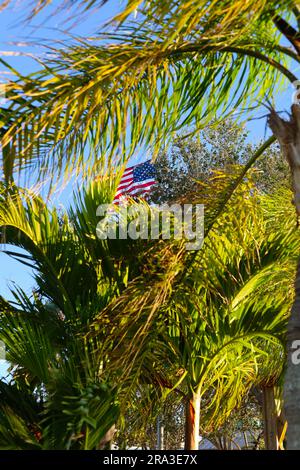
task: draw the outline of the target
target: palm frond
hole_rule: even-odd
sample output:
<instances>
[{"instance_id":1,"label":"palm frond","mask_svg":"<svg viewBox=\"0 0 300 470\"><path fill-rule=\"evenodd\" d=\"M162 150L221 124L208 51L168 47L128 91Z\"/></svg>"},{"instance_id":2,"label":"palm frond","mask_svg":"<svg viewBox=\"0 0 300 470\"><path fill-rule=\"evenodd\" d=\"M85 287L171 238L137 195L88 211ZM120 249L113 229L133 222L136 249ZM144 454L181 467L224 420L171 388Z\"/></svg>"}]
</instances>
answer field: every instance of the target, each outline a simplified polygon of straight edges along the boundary
<instances>
[{"instance_id":1,"label":"palm frond","mask_svg":"<svg viewBox=\"0 0 300 470\"><path fill-rule=\"evenodd\" d=\"M149 146L155 154L164 141L166 145L178 129L192 124L197 130L219 116L224 117L238 108L249 108L253 103L270 98L284 77L292 81L297 79L286 67L287 53L279 46L280 36L272 21L273 2L222 2L222 8L217 8L217 2L168 2L145 3L145 23L140 22L122 26L114 33L106 33L92 41L77 40L68 47L50 49L51 57L43 63L43 69L29 76L23 77L16 74L16 79L4 85L8 103L7 109L3 110L2 142L6 155L5 169L7 178L11 177L13 168L36 168L45 175L69 174L72 170L92 174L99 169L121 164L142 147ZM140 2L128 2L128 12ZM289 8L290 1L282 2L282 8ZM259 39L259 29L264 31ZM251 13L251 22L247 21Z\"/></svg>"}]
</instances>

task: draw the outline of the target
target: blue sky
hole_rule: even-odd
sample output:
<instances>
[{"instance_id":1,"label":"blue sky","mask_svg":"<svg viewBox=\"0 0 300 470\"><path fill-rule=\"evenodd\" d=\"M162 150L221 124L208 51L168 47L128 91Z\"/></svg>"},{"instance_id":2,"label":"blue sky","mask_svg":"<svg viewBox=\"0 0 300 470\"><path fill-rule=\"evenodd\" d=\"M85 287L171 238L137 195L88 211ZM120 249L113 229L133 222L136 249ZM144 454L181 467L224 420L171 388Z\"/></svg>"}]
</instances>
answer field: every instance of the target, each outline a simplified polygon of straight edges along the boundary
<instances>
[{"instance_id":1,"label":"blue sky","mask_svg":"<svg viewBox=\"0 0 300 470\"><path fill-rule=\"evenodd\" d=\"M21 21L24 17L24 5L30 3L26 0L16 2L16 5L0 13L0 54L2 58L19 70L24 74L29 73L37 67L35 63L26 57L18 56L11 56L7 55L10 51L21 52L31 52L39 54L43 52L42 47L18 47L14 43L23 43L35 41L38 45L40 39L49 39L56 40L64 38L63 30L68 26L65 22L66 12L58 15L47 20L50 13L49 9L42 13L29 25ZM11 298L8 286L14 283L20 286L29 293L33 284L29 269L0 252L0 294L6 298ZM99 11L87 16L85 20L79 23L76 27L72 28L72 33L86 37L94 34L100 26L119 11L121 6L121 1L117 0L102 8L101 12ZM0 359L0 378L7 373L7 365L4 361ZM54 0L53 4L55 8L61 1ZM0 71L4 70L0 63ZM4 77L0 75L0 80Z\"/></svg>"},{"instance_id":2,"label":"blue sky","mask_svg":"<svg viewBox=\"0 0 300 470\"><path fill-rule=\"evenodd\" d=\"M13 51L18 52L32 52L40 55L43 51L41 44L43 39L49 39L56 40L65 38L62 30L66 27L65 20L67 13L65 12L54 17L50 15L51 10L47 9L29 24L21 20L24 18L24 5L28 4L27 0L20 0L12 7L0 14L0 51L4 59L24 74L31 72L36 66L32 60L27 57L17 56L12 57L6 54ZM6 297L9 296L8 284L13 282L21 286L25 291L30 292L32 285L32 281L29 270L4 254L0 252L0 294ZM108 3L102 10L94 12L81 21L72 29L72 33L84 36L93 36L101 25L120 10L122 2L116 0ZM270 134L266 130L265 119L248 122L247 127L250 132L250 141L257 142ZM276 106L278 110L289 109L291 102L292 88L289 84L281 95L276 98ZM14 43L25 43L28 41L33 41L38 45L27 47L18 47ZM262 108L258 111L258 115L262 115L266 113L266 109ZM53 2L54 8L60 4L59 0ZM300 76L299 72L294 68L294 72ZM0 64L0 71L4 69ZM65 202L64 195L61 202Z\"/></svg>"},{"instance_id":3,"label":"blue sky","mask_svg":"<svg viewBox=\"0 0 300 470\"><path fill-rule=\"evenodd\" d=\"M27 57L7 55L11 52L20 52L41 54L43 49L39 44L45 39L57 40L65 38L63 31L68 25L65 20L68 13L58 14L50 19L48 18L52 10L59 5L60 1L54 0L53 5L53 9L47 9L29 24L23 21L24 15L24 5L28 4L27 0L17 1L14 6L0 13L0 53L2 58L24 74L29 73L38 67L32 60ZM26 291L30 292L33 283L30 274L30 270L11 259L5 254L0 252L0 295L6 297L10 297L8 286L10 284L15 283L21 286ZM99 11L86 16L85 20L81 22L72 29L72 33L85 37L94 35L98 28L105 22L119 11L121 6L121 1L118 0L111 2ZM38 43L36 47L20 47L14 43L25 43L31 41ZM67 197L65 193L62 197L63 203L67 202ZM0 64L0 73L4 71L4 67ZM0 79L6 76L0 75Z\"/></svg>"}]
</instances>

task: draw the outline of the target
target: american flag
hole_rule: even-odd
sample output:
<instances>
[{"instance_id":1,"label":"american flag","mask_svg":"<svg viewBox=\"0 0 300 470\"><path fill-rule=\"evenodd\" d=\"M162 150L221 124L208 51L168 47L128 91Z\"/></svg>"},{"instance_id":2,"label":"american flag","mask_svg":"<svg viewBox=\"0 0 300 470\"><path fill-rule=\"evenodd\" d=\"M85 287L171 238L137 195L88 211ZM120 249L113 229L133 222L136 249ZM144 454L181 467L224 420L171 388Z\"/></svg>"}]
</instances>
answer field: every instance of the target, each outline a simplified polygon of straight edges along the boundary
<instances>
[{"instance_id":1,"label":"american flag","mask_svg":"<svg viewBox=\"0 0 300 470\"><path fill-rule=\"evenodd\" d=\"M131 196L138 195L139 197L143 197L151 191L151 187L156 183L156 172L155 167L149 160L145 162L128 168L124 172L117 189L115 197L113 201L114 204L118 204L127 196Z\"/></svg>"}]
</instances>

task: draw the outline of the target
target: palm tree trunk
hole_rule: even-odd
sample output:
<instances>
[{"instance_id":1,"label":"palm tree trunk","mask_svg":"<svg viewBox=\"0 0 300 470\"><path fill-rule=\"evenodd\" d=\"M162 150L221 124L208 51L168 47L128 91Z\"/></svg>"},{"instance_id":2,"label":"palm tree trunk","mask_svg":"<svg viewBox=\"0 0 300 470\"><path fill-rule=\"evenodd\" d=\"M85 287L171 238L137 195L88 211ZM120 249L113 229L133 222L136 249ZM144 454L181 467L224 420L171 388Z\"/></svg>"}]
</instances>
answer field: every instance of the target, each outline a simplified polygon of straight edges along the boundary
<instances>
[{"instance_id":1,"label":"palm tree trunk","mask_svg":"<svg viewBox=\"0 0 300 470\"><path fill-rule=\"evenodd\" d=\"M278 447L278 450L284 450L285 448L286 430L287 421L286 419L285 410L282 408L279 415L278 414L277 425Z\"/></svg>"},{"instance_id":2,"label":"palm tree trunk","mask_svg":"<svg viewBox=\"0 0 300 470\"><path fill-rule=\"evenodd\" d=\"M268 450L278 450L277 427L277 417L275 401L274 390L274 386L262 386L263 398L263 406L264 430L264 434L265 448Z\"/></svg>"},{"instance_id":3,"label":"palm tree trunk","mask_svg":"<svg viewBox=\"0 0 300 470\"><path fill-rule=\"evenodd\" d=\"M198 450L199 446L199 439L200 417L200 405L201 401L200 394L194 392L192 396L187 402L186 407L186 415L185 438L185 450Z\"/></svg>"},{"instance_id":4,"label":"palm tree trunk","mask_svg":"<svg viewBox=\"0 0 300 470\"><path fill-rule=\"evenodd\" d=\"M295 298L288 324L287 345L287 351L288 355L287 360L287 369L285 377L284 390L284 405L285 413L288 424L286 439L287 443L287 449L292 450L300 450L300 260L299 258L295 283Z\"/></svg>"},{"instance_id":5,"label":"palm tree trunk","mask_svg":"<svg viewBox=\"0 0 300 470\"><path fill-rule=\"evenodd\" d=\"M288 424L287 435L287 449L292 450L300 450L300 355L300 260L299 258L295 283L295 298L288 324L287 339L287 368L284 386L284 404L285 412ZM292 113L289 121L282 120L276 112L272 109L268 122L274 134L278 139L283 153L289 163L291 170L294 195L294 201L299 219L300 213L300 105L292 105Z\"/></svg>"}]
</instances>

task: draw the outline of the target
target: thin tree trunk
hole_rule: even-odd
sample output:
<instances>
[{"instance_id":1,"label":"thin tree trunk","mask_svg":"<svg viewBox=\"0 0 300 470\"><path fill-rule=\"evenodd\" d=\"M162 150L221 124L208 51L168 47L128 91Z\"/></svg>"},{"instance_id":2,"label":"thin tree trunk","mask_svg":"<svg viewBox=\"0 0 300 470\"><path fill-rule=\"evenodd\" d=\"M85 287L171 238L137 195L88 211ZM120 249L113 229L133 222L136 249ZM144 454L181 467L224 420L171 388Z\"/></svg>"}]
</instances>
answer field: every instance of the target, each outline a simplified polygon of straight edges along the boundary
<instances>
[{"instance_id":1,"label":"thin tree trunk","mask_svg":"<svg viewBox=\"0 0 300 470\"><path fill-rule=\"evenodd\" d=\"M287 422L285 414L285 410L282 408L279 415L277 419L277 426L278 446L278 450L283 450L285 449L284 444L285 440L286 428Z\"/></svg>"},{"instance_id":2,"label":"thin tree trunk","mask_svg":"<svg viewBox=\"0 0 300 470\"><path fill-rule=\"evenodd\" d=\"M277 427L277 417L274 390L274 386L262 386L263 400L263 408L264 430L264 434L265 448L268 450L278 450Z\"/></svg>"},{"instance_id":3,"label":"thin tree trunk","mask_svg":"<svg viewBox=\"0 0 300 470\"><path fill-rule=\"evenodd\" d=\"M164 448L164 427L161 421L161 417L159 416L158 416L157 421L157 449L159 450L163 450Z\"/></svg>"},{"instance_id":4,"label":"thin tree trunk","mask_svg":"<svg viewBox=\"0 0 300 470\"><path fill-rule=\"evenodd\" d=\"M288 422L287 435L287 449L292 450L300 450L300 356L300 259L299 259L295 284L295 298L288 323L287 340L287 368L284 386L284 402L285 414ZM291 170L294 195L294 201L299 219L300 213L300 105L292 105L292 113L289 121L282 120L276 112L272 110L268 121L271 128L278 139L283 153L289 163Z\"/></svg>"},{"instance_id":5,"label":"thin tree trunk","mask_svg":"<svg viewBox=\"0 0 300 470\"><path fill-rule=\"evenodd\" d=\"M245 446L245 449L248 449L249 446L248 441L247 432L244 431L243 434Z\"/></svg>"},{"instance_id":6,"label":"thin tree trunk","mask_svg":"<svg viewBox=\"0 0 300 470\"><path fill-rule=\"evenodd\" d=\"M194 393L192 397L188 401L186 405L186 415L185 438L185 450L198 450L199 446L199 439L200 417L200 405L201 401L200 394Z\"/></svg>"}]
</instances>

